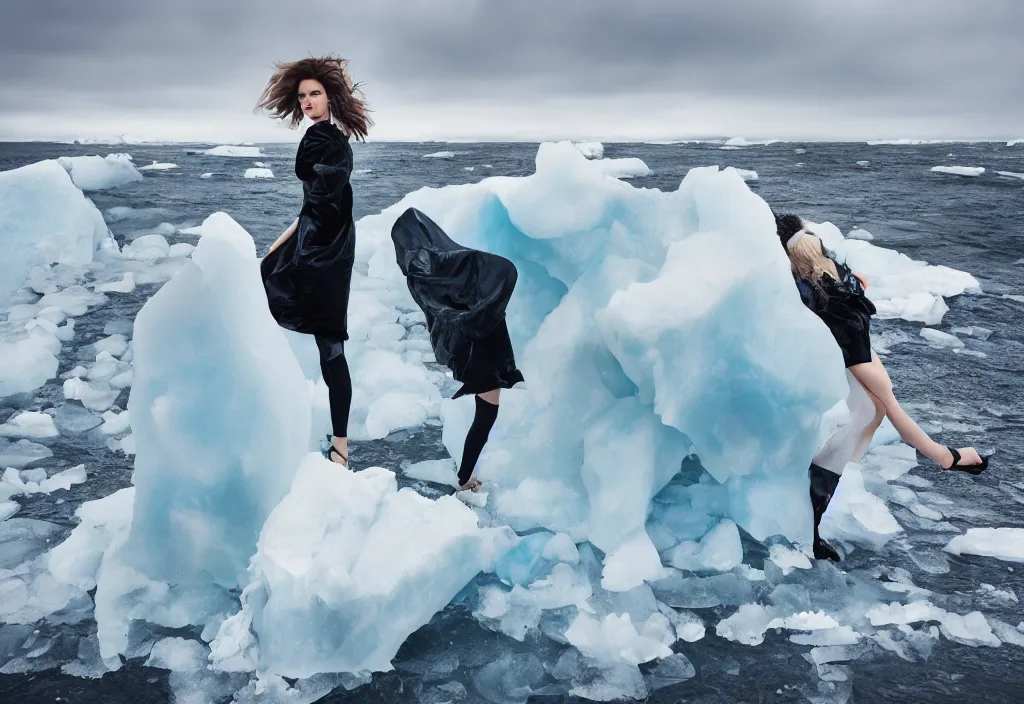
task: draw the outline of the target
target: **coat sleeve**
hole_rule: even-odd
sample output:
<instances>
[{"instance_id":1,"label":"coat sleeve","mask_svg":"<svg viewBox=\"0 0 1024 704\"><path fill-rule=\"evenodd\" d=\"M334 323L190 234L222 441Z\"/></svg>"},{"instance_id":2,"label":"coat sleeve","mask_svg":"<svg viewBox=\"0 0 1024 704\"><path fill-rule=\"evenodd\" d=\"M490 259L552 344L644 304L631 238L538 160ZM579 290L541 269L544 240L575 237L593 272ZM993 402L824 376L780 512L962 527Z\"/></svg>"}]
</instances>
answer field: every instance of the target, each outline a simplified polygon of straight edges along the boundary
<instances>
[{"instance_id":1,"label":"coat sleeve","mask_svg":"<svg viewBox=\"0 0 1024 704\"><path fill-rule=\"evenodd\" d=\"M300 143L296 156L295 173L298 178L306 183L315 181L319 175L330 174L334 178L339 178L345 181L349 180L352 165L344 142L334 138L328 131L337 129L325 121L309 127Z\"/></svg>"},{"instance_id":2,"label":"coat sleeve","mask_svg":"<svg viewBox=\"0 0 1024 704\"><path fill-rule=\"evenodd\" d=\"M307 184L300 220L305 217L307 221L303 230L309 235L303 239L308 243L315 243L334 235L344 218L341 208L344 190L348 182L352 164L351 151L346 141L327 131L337 129L327 123L318 123L307 130L296 156L295 174Z\"/></svg>"}]
</instances>

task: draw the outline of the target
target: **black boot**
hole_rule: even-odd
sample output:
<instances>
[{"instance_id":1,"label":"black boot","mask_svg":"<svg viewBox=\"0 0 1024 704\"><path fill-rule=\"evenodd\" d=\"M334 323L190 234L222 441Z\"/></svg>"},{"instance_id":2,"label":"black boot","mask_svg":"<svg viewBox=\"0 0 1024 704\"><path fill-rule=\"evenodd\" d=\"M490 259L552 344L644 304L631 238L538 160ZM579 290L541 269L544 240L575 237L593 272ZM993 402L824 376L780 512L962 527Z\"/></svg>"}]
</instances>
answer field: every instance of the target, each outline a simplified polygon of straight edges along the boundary
<instances>
[{"instance_id":1,"label":"black boot","mask_svg":"<svg viewBox=\"0 0 1024 704\"><path fill-rule=\"evenodd\" d=\"M809 471L810 477L810 495L813 513L814 525L814 531L813 554L816 559L828 559L836 562L840 562L840 556L834 548L820 537L819 532L820 522L827 508L841 476L811 462Z\"/></svg>"}]
</instances>

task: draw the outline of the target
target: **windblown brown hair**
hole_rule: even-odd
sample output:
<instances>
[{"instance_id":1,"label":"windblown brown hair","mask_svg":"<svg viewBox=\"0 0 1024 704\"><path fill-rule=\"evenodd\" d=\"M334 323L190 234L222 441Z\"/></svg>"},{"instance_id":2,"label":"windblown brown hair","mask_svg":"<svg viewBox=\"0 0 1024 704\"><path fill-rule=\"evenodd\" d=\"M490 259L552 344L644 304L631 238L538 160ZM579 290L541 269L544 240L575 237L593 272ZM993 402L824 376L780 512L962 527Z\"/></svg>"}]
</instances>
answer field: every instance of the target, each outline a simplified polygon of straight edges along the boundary
<instances>
[{"instance_id":1,"label":"windblown brown hair","mask_svg":"<svg viewBox=\"0 0 1024 704\"><path fill-rule=\"evenodd\" d=\"M354 84L347 72L347 60L332 56L312 57L292 62L280 62L275 65L275 72L268 82L255 108L266 110L276 119L289 119L293 128L301 122L303 115L298 99L298 87L302 80L315 79L324 86L332 115L344 126L348 134L364 140L373 121L366 115L369 111L359 88L360 84Z\"/></svg>"}]
</instances>

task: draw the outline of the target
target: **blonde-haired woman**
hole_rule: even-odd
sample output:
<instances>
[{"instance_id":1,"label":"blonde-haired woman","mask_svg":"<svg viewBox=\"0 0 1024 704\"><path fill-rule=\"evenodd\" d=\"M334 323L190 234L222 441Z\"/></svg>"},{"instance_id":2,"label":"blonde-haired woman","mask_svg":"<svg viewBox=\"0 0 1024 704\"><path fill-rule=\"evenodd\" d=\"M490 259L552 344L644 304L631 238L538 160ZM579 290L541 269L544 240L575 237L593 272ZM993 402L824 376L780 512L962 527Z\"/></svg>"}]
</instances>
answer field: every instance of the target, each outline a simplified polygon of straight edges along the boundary
<instances>
[{"instance_id":1,"label":"blonde-haired woman","mask_svg":"<svg viewBox=\"0 0 1024 704\"><path fill-rule=\"evenodd\" d=\"M777 234L789 257L794 277L803 302L826 324L841 349L851 384L851 399L866 397L874 405L874 414L866 402L850 408L855 418L827 442L819 452L811 466L811 494L814 517L815 557L838 560L838 554L818 536L818 525L839 479L845 461L856 461L868 447L872 436L884 417L888 417L903 440L922 454L938 463L943 469L961 471L975 475L987 470L988 460L971 447L957 449L944 446L932 440L900 406L895 396L887 371L871 348L870 323L875 307L865 294L868 280L835 260L805 223L794 214L776 215Z\"/></svg>"}]
</instances>

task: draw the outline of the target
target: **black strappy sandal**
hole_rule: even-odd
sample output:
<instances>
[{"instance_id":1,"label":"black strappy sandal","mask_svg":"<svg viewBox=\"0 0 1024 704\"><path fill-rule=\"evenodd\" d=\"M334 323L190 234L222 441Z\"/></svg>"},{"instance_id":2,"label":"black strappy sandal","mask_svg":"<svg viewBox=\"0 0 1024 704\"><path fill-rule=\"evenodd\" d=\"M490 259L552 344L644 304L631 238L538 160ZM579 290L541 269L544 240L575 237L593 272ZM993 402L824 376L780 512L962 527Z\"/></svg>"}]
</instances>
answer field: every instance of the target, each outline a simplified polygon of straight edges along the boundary
<instances>
[{"instance_id":1,"label":"black strappy sandal","mask_svg":"<svg viewBox=\"0 0 1024 704\"><path fill-rule=\"evenodd\" d=\"M344 455L331 444L326 452L322 453L325 458L326 459L333 462L331 458L331 454L332 452L342 458L343 462L343 466L347 469L349 468L349 462L348 458Z\"/></svg>"},{"instance_id":2,"label":"black strappy sandal","mask_svg":"<svg viewBox=\"0 0 1024 704\"><path fill-rule=\"evenodd\" d=\"M976 476L987 470L988 466L989 456L981 456L981 464L961 465L961 456L957 449L947 447L953 458L953 462L951 466L944 469L952 471L961 471Z\"/></svg>"}]
</instances>

